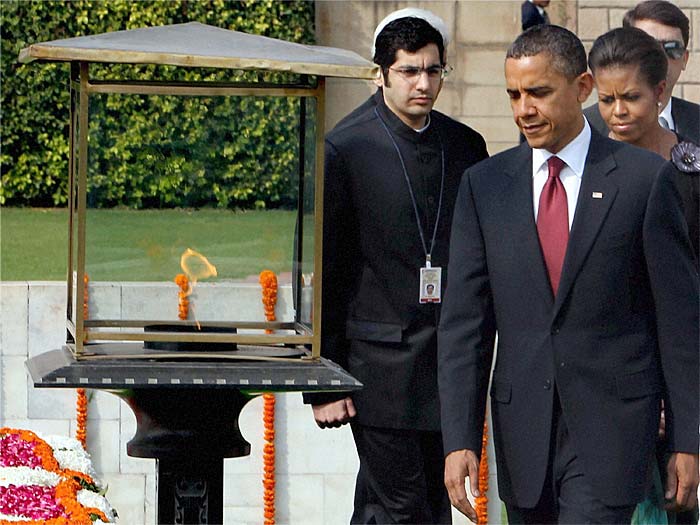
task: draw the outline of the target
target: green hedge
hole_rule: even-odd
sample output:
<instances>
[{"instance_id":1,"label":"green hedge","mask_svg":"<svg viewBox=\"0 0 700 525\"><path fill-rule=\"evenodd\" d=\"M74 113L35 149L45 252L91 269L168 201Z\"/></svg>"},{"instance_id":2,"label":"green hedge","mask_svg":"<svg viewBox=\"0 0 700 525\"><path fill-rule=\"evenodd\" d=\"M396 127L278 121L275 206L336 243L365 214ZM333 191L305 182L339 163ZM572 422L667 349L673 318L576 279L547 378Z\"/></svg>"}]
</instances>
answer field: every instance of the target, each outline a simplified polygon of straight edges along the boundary
<instances>
[{"instance_id":1,"label":"green hedge","mask_svg":"<svg viewBox=\"0 0 700 525\"><path fill-rule=\"evenodd\" d=\"M101 95L90 98L89 200L92 206L167 207L213 205L230 208L279 207L296 203L298 99L286 98L134 96ZM67 199L69 95L68 91L69 65L61 63L17 63L19 51L32 43L141 27L195 21L229 29L305 43L313 43L313 2L200 0L192 1L139 1L115 0L41 1L1 1L2 19L1 103L2 131L0 205L63 206ZM92 64L90 73L93 78L115 79L244 80L291 81L296 79L269 73L149 66L106 65Z\"/></svg>"}]
</instances>

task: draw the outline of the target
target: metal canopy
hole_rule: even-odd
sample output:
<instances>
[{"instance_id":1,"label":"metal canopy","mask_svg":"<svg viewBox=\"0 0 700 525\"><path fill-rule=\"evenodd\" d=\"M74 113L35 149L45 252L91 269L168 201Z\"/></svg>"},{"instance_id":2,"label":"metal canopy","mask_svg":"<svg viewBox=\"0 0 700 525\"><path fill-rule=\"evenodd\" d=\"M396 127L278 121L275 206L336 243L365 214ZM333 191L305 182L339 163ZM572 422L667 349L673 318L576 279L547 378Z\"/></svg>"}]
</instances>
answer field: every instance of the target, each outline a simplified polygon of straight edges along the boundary
<instances>
[{"instance_id":1,"label":"metal canopy","mask_svg":"<svg viewBox=\"0 0 700 525\"><path fill-rule=\"evenodd\" d=\"M19 61L25 63L37 60L176 65L177 66L280 71L303 74L336 77L372 79L376 76L377 66L353 52L336 48L298 44L277 39L229 30L196 22L158 26L78 37L33 44L19 52Z\"/></svg>"}]
</instances>

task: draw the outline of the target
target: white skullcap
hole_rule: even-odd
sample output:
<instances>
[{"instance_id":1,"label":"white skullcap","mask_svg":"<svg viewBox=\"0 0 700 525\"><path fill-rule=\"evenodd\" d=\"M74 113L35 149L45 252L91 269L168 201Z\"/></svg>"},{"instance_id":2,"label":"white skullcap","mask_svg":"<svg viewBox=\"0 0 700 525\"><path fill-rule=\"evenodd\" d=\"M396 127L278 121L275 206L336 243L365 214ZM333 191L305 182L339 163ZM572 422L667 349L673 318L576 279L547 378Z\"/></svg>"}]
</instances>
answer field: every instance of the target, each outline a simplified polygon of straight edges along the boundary
<instances>
[{"instance_id":1,"label":"white skullcap","mask_svg":"<svg viewBox=\"0 0 700 525\"><path fill-rule=\"evenodd\" d=\"M423 19L441 34L443 41L443 47L446 49L450 39L449 32L445 23L440 17L427 10L409 7L395 11L386 16L377 26L374 32L373 45L372 43L371 58L374 59L376 42L378 36L384 28L389 23L398 19L411 17Z\"/></svg>"}]
</instances>

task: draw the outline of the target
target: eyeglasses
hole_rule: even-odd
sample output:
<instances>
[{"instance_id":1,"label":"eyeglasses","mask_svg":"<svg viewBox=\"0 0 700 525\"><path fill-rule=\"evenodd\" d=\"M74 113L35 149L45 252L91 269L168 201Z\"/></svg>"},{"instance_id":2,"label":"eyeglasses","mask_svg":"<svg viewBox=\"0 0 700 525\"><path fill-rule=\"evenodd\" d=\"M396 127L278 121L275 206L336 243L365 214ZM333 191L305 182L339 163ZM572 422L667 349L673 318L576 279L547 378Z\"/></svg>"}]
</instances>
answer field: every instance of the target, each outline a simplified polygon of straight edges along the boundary
<instances>
[{"instance_id":1,"label":"eyeglasses","mask_svg":"<svg viewBox=\"0 0 700 525\"><path fill-rule=\"evenodd\" d=\"M676 40L657 40L662 46L668 58L676 60L682 58L685 53L685 48L684 44L680 41Z\"/></svg>"},{"instance_id":2,"label":"eyeglasses","mask_svg":"<svg viewBox=\"0 0 700 525\"><path fill-rule=\"evenodd\" d=\"M407 66L401 66L403 67L395 68L389 67L389 69L397 73L407 81L410 82L417 82L423 73L424 71L430 80L444 79L448 75L452 68L448 66L430 66L426 68Z\"/></svg>"}]
</instances>

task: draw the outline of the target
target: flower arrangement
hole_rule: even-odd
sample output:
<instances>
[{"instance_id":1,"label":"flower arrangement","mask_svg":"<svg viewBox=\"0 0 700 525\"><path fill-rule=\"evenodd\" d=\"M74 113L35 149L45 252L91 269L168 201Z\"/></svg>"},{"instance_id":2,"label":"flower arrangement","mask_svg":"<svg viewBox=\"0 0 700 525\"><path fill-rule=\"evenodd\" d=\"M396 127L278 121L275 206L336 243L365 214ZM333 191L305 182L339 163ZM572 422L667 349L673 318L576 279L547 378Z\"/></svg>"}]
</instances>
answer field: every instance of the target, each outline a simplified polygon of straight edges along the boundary
<instances>
[{"instance_id":1,"label":"flower arrangement","mask_svg":"<svg viewBox=\"0 0 700 525\"><path fill-rule=\"evenodd\" d=\"M89 456L77 439L55 436L40 437L32 431L0 428L0 525L99 525L116 522L117 514L104 497L104 487L97 479Z\"/></svg>"}]
</instances>

